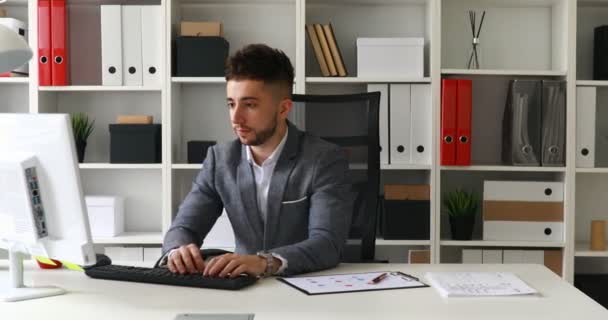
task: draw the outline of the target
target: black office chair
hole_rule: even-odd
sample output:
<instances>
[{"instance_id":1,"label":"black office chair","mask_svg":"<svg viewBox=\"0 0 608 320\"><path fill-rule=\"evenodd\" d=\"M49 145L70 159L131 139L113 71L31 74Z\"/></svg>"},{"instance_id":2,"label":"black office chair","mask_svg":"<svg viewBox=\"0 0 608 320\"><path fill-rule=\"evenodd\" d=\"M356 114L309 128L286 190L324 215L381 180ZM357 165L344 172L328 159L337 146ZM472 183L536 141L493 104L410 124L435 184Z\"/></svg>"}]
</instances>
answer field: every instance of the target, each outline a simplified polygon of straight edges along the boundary
<instances>
[{"instance_id":1,"label":"black office chair","mask_svg":"<svg viewBox=\"0 0 608 320\"><path fill-rule=\"evenodd\" d=\"M350 164L349 177L357 196L355 202L352 222L348 238L361 240L361 251L358 257L343 256L342 262L358 262L373 261L375 254L375 246L380 187L380 156L379 133L379 108L380 92L340 95L293 95L294 111L298 116L296 125L301 129L342 147L346 154Z\"/></svg>"}]
</instances>

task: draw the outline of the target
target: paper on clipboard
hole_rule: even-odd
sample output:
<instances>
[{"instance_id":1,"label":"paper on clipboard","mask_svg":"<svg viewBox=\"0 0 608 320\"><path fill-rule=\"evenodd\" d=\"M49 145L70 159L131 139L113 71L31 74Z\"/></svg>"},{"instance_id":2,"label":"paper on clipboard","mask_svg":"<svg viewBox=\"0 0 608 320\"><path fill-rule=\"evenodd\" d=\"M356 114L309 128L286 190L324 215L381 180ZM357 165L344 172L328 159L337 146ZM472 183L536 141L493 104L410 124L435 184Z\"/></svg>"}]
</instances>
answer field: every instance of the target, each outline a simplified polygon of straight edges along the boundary
<instances>
[{"instance_id":1,"label":"paper on clipboard","mask_svg":"<svg viewBox=\"0 0 608 320\"><path fill-rule=\"evenodd\" d=\"M384 272L380 271L378 272L331 275L303 277L293 277L279 278L277 279L309 295L313 295L338 293L398 289L429 287L416 278L400 272ZM379 283L370 283L371 280L383 274L384 273L388 274Z\"/></svg>"},{"instance_id":2,"label":"paper on clipboard","mask_svg":"<svg viewBox=\"0 0 608 320\"><path fill-rule=\"evenodd\" d=\"M430 272L426 274L426 278L433 287L444 297L470 297L493 296L511 296L534 295L538 293L535 289L529 286L516 275L508 272Z\"/></svg>"}]
</instances>

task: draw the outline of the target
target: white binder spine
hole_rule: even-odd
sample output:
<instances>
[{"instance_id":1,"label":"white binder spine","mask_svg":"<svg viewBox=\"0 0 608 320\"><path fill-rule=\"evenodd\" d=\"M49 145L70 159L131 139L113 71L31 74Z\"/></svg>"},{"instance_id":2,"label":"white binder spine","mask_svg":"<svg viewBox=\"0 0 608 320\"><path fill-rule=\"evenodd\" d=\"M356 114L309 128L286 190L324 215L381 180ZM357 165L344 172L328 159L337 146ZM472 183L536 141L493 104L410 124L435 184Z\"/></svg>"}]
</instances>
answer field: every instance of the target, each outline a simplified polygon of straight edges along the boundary
<instances>
[{"instance_id":1,"label":"white binder spine","mask_svg":"<svg viewBox=\"0 0 608 320\"><path fill-rule=\"evenodd\" d=\"M139 6L127 5L122 7L122 19L123 37L122 41L123 47L123 84L127 86L142 86L142 36L141 7Z\"/></svg>"},{"instance_id":2,"label":"white binder spine","mask_svg":"<svg viewBox=\"0 0 608 320\"><path fill-rule=\"evenodd\" d=\"M380 156L380 164L389 164L389 149L390 151L389 142L389 104L388 106L389 98L389 89L388 84L369 84L367 88L367 92L374 92L378 91L381 93L379 111L379 123L380 145L381 149Z\"/></svg>"},{"instance_id":3,"label":"white binder spine","mask_svg":"<svg viewBox=\"0 0 608 320\"><path fill-rule=\"evenodd\" d=\"M390 112L390 164L409 164L411 151L410 141L411 113L411 86L408 84L392 84L390 87L390 100L389 104Z\"/></svg>"},{"instance_id":4,"label":"white binder spine","mask_svg":"<svg viewBox=\"0 0 608 320\"><path fill-rule=\"evenodd\" d=\"M591 168L595 167L595 131L596 103L597 87L577 87L576 100L577 98L576 106L577 110L576 121L576 167L587 168Z\"/></svg>"},{"instance_id":5,"label":"white binder spine","mask_svg":"<svg viewBox=\"0 0 608 320\"><path fill-rule=\"evenodd\" d=\"M432 120L431 89L429 84L412 84L411 89L411 130L410 134L411 140L410 144L411 148L411 164L427 165L431 165L431 128Z\"/></svg>"},{"instance_id":6,"label":"white binder spine","mask_svg":"<svg viewBox=\"0 0 608 320\"><path fill-rule=\"evenodd\" d=\"M161 64L162 44L163 40L161 6L159 5L147 5L145 6L141 6L141 13L142 51L142 68L143 86L161 86Z\"/></svg>"},{"instance_id":7,"label":"white binder spine","mask_svg":"<svg viewBox=\"0 0 608 320\"><path fill-rule=\"evenodd\" d=\"M122 45L122 11L120 5L100 5L102 61L102 84L108 86L120 86L123 84Z\"/></svg>"}]
</instances>

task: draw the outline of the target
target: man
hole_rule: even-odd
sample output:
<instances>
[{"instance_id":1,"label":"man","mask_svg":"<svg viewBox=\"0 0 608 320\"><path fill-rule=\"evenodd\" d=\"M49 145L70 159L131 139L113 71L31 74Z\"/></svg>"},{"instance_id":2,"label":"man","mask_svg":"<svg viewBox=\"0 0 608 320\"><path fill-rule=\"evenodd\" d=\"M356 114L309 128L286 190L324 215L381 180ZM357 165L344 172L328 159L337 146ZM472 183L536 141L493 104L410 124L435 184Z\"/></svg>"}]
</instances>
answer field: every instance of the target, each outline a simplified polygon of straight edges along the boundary
<instances>
[{"instance_id":1,"label":"man","mask_svg":"<svg viewBox=\"0 0 608 320\"><path fill-rule=\"evenodd\" d=\"M192 189L180 207L176 217L164 240L163 252L169 252L167 265L172 272L187 273L201 273L205 276L235 277L243 273L262 277L278 274L288 275L330 268L338 264L347 237L352 214L353 201L350 184L346 182L348 164L338 147L301 131L286 120L292 106L291 98L294 72L288 57L281 51L259 44L244 47L229 59L226 70L227 90L227 104L233 129L238 139L209 149L203 167L194 181ZM216 257L206 263L199 250L203 240L225 208L234 230L237 252Z\"/></svg>"}]
</instances>

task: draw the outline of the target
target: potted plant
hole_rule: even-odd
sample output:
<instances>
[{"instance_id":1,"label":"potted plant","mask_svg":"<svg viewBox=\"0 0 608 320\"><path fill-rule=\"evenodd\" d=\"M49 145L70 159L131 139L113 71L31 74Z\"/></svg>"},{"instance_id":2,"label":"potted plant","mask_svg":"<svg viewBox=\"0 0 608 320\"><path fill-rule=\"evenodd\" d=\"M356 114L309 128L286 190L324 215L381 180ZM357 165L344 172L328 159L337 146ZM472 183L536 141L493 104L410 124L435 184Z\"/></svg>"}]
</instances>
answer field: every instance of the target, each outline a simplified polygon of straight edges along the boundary
<instances>
[{"instance_id":1,"label":"potted plant","mask_svg":"<svg viewBox=\"0 0 608 320\"><path fill-rule=\"evenodd\" d=\"M448 192L444 197L444 208L446 209L449 216L451 233L454 240L471 240L476 215L479 204L479 200L475 192L468 192L457 188L455 191Z\"/></svg>"},{"instance_id":2,"label":"potted plant","mask_svg":"<svg viewBox=\"0 0 608 320\"><path fill-rule=\"evenodd\" d=\"M79 162L84 162L84 155L88 137L89 137L93 130L95 121L89 118L87 114L81 113L76 113L71 115L71 123L73 131L77 152Z\"/></svg>"}]
</instances>

